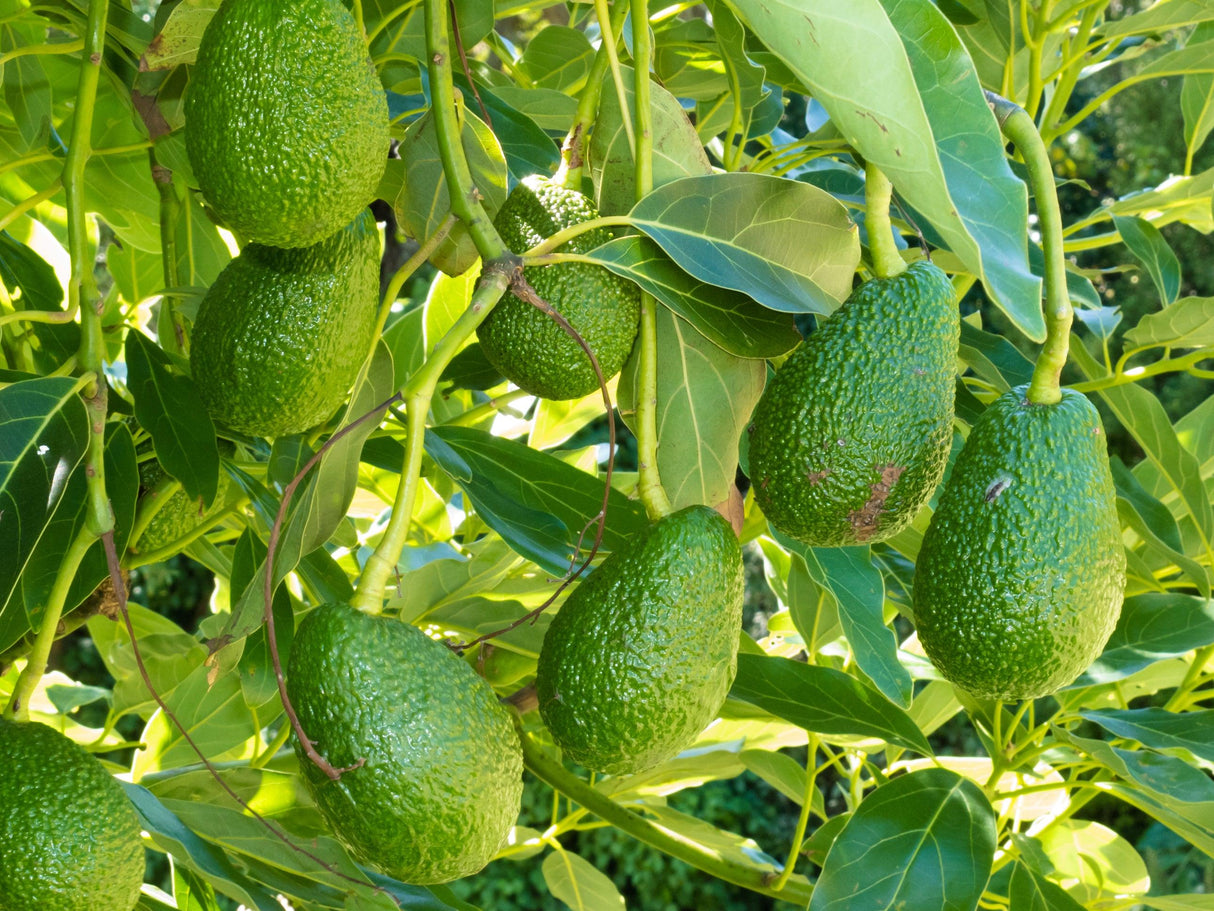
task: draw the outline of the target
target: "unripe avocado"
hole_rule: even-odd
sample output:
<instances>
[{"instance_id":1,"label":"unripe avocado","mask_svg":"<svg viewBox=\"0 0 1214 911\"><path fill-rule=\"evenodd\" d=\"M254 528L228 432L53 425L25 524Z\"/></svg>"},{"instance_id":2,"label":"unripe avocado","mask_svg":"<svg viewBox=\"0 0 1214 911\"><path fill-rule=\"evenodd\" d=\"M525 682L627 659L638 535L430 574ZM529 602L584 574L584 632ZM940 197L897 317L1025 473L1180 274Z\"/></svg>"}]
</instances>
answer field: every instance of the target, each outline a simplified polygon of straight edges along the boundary
<instances>
[{"instance_id":1,"label":"unripe avocado","mask_svg":"<svg viewBox=\"0 0 1214 911\"><path fill-rule=\"evenodd\" d=\"M546 399L565 400L586 396L600 388L590 360L580 346L551 317L510 293L502 298L476 332L487 359L502 375L526 391ZM640 292L636 285L596 264L568 263L525 268L522 274L540 296L568 321L594 352L605 381L619 372L631 351L639 323ZM593 203L583 194L535 176L526 178L512 191L495 218L495 227L512 253L523 253L563 229L599 217ZM583 253L611 240L606 229L596 229L580 235L560 248L558 252Z\"/></svg>"},{"instance_id":2,"label":"unripe avocado","mask_svg":"<svg viewBox=\"0 0 1214 911\"><path fill-rule=\"evenodd\" d=\"M743 566L739 543L729 523L716 511L696 504L666 516L631 539L626 546L610 555L568 598L546 632L537 665L536 683L540 712L553 738L569 758L595 771L625 775L658 765L687 747L720 710L735 676L743 593Z\"/></svg>"},{"instance_id":3,"label":"unripe avocado","mask_svg":"<svg viewBox=\"0 0 1214 911\"><path fill-rule=\"evenodd\" d=\"M930 659L947 679L976 696L1007 701L1045 696L1074 681L1101 651L1115 627L1124 595L1126 565L1104 435L1097 410L1081 393L1063 389L1061 402L1051 405L1032 404L1026 399L1027 386L1020 386L996 399L979 417L957 459L922 543L912 592L918 637Z\"/></svg>"},{"instance_id":4,"label":"unripe avocado","mask_svg":"<svg viewBox=\"0 0 1214 911\"><path fill-rule=\"evenodd\" d=\"M215 498L205 509L200 509L200 501L191 498L178 485L169 496L168 500L158 507L134 544L133 551L145 553L156 550L182 538L223 510L229 486L229 476L221 469ZM143 509L159 484L168 476L158 459L152 458L139 464L140 489L138 507ZM235 449L229 441L221 440L219 446L221 454L230 455Z\"/></svg>"},{"instance_id":5,"label":"unripe avocado","mask_svg":"<svg viewBox=\"0 0 1214 911\"><path fill-rule=\"evenodd\" d=\"M379 246L378 230L369 210L364 210L352 224L320 243L304 249L286 250L250 243L219 274L199 308L191 341L190 359L194 379L205 406L214 418L235 430L270 438L306 430L327 418L342 404L370 348L377 311Z\"/></svg>"},{"instance_id":6,"label":"unripe avocado","mask_svg":"<svg viewBox=\"0 0 1214 911\"><path fill-rule=\"evenodd\" d=\"M757 502L772 527L812 546L842 546L881 542L903 529L930 498L942 476L951 447L960 320L951 284L942 269L920 260L895 277L869 280L855 289L846 302L793 352L766 388L754 412L749 447L749 472Z\"/></svg>"},{"instance_id":7,"label":"unripe avocado","mask_svg":"<svg viewBox=\"0 0 1214 911\"><path fill-rule=\"evenodd\" d=\"M185 101L187 153L203 196L219 218L245 241L283 247L309 247L339 230L372 201L386 166L390 140L387 100L352 14L337 0L293 0L289 3L261 0L225 0L205 29Z\"/></svg>"},{"instance_id":8,"label":"unripe avocado","mask_svg":"<svg viewBox=\"0 0 1214 911\"><path fill-rule=\"evenodd\" d=\"M130 911L138 901L145 869L145 853L140 837L140 821L120 785L95 757L60 733L43 724L16 722L0 718L0 756L4 759L0 779L0 908L4 911Z\"/></svg>"},{"instance_id":9,"label":"unripe avocado","mask_svg":"<svg viewBox=\"0 0 1214 911\"><path fill-rule=\"evenodd\" d=\"M503 845L521 809L523 754L510 718L487 683L446 647L400 619L365 614L345 604L329 603L310 611L297 630L288 665L287 691L303 728L326 759L338 769L364 763L332 782L295 744L303 780L337 837L363 862L406 883L439 884L478 872Z\"/></svg>"}]
</instances>

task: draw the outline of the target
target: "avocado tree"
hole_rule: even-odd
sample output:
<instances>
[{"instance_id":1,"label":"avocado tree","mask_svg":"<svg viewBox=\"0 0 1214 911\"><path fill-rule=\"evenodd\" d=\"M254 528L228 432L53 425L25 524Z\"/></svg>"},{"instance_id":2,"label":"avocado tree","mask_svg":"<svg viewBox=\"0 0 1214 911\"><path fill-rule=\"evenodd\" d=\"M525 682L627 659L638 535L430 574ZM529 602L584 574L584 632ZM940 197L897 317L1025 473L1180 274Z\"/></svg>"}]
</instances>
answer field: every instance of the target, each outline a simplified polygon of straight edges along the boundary
<instances>
[{"instance_id":1,"label":"avocado tree","mask_svg":"<svg viewBox=\"0 0 1214 911\"><path fill-rule=\"evenodd\" d=\"M490 909L490 878L543 882L530 907L621 909L634 885L577 853L587 834L608 828L690 866L699 894L727 883L738 907L957 909L1204 909L1214 903L1214 398L1214 300L1207 263L1177 255L1214 229L1214 5L1198 0L713 0L662 5L641 0L300 0L3 0L0 25L0 760L22 759L20 786L0 771L0 908L128 909L129 882L97 893L58 881L126 809L62 816L56 770L79 764L80 804L115 807L103 766L137 814L149 865L138 908ZM1114 196L1092 191L1081 142L1111 103L1154 89L1176 155L1165 180ZM789 801L783 841L680 811L679 797L743 775ZM182 554L215 577L207 615L185 627L128 597L130 579ZM113 682L86 686L57 664L65 636L95 648ZM1184 876L1158 862L1157 845L1180 846ZM1150 306L1123 307L1126 274ZM523 785L549 796L519 815ZM58 860L5 845L59 845Z\"/></svg>"}]
</instances>

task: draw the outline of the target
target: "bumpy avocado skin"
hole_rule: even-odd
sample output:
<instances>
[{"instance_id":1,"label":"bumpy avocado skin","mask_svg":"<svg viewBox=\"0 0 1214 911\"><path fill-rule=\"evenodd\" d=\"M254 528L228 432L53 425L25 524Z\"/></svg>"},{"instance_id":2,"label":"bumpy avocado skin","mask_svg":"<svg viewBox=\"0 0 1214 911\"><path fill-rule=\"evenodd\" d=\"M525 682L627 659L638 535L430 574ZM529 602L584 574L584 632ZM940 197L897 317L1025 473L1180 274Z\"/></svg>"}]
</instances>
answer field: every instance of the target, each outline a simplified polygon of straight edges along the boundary
<instances>
[{"instance_id":1,"label":"bumpy avocado skin","mask_svg":"<svg viewBox=\"0 0 1214 911\"><path fill-rule=\"evenodd\" d=\"M0 780L0 908L4 911L130 911L138 900L145 869L145 856L138 818L120 785L90 753L47 725L0 720L0 754L4 765Z\"/></svg>"},{"instance_id":2,"label":"bumpy avocado skin","mask_svg":"<svg viewBox=\"0 0 1214 911\"><path fill-rule=\"evenodd\" d=\"M363 862L403 881L418 884L444 883L479 871L503 845L520 809L522 789L522 753L511 719L492 690L467 664L416 628L394 618L368 616L345 604L329 603L312 610L298 628L288 664L288 693L303 727L322 755L337 768L366 762L333 782L295 746L305 784L337 836Z\"/></svg>"},{"instance_id":3,"label":"bumpy avocado skin","mask_svg":"<svg viewBox=\"0 0 1214 911\"><path fill-rule=\"evenodd\" d=\"M487 358L505 377L526 391L546 399L567 400L590 394L599 388L591 363L580 346L550 318L530 304L510 294L503 297L478 330L478 337ZM526 268L523 275L537 293L570 323L594 352L605 380L619 372L631 351L639 322L640 292L634 284L597 265L576 263ZM512 253L523 253L564 228L599 217L588 197L538 177L528 177L513 190L495 219L495 226ZM599 228L581 235L559 248L559 252L584 253L610 240L608 231Z\"/></svg>"},{"instance_id":4,"label":"bumpy avocado skin","mask_svg":"<svg viewBox=\"0 0 1214 911\"><path fill-rule=\"evenodd\" d=\"M597 772L628 774L658 765L687 747L721 708L735 675L743 591L743 572L740 548L730 525L718 513L704 506L690 506L658 521L610 556L569 596L546 632L537 665L536 682L540 712L553 737L568 757Z\"/></svg>"},{"instance_id":5,"label":"bumpy avocado skin","mask_svg":"<svg viewBox=\"0 0 1214 911\"><path fill-rule=\"evenodd\" d=\"M229 486L229 475L221 469L216 494L210 505L201 511L199 501L192 499L179 487L171 493L167 501L157 509L135 543L138 552L145 553L157 550L180 539L223 510ZM143 506L145 499L151 496L153 490L167 475L159 461L153 458L139 464L140 485L139 506ZM220 454L229 455L235 450L229 441L219 441Z\"/></svg>"},{"instance_id":6,"label":"bumpy avocado skin","mask_svg":"<svg viewBox=\"0 0 1214 911\"><path fill-rule=\"evenodd\" d=\"M1124 594L1126 565L1103 429L1096 408L1080 393L1064 389L1059 404L1038 406L1027 402L1025 385L1002 395L979 416L958 458L921 546L913 589L914 612L919 638L928 656L945 677L976 696L1008 701L1046 696L1075 680L1101 651L1116 624Z\"/></svg>"},{"instance_id":7,"label":"bumpy avocado skin","mask_svg":"<svg viewBox=\"0 0 1214 911\"><path fill-rule=\"evenodd\" d=\"M235 430L271 438L308 429L330 416L342 404L370 348L377 310L379 245L378 230L368 209L351 224L320 243L308 248L287 250L250 243L221 271L201 304L193 330L190 358L194 381L211 416Z\"/></svg>"},{"instance_id":8,"label":"bumpy avocado skin","mask_svg":"<svg viewBox=\"0 0 1214 911\"><path fill-rule=\"evenodd\" d=\"M769 384L755 409L749 443L749 471L757 501L771 525L789 536L815 546L846 546L884 541L904 528L931 496L943 474L951 446L960 322L952 287L942 269L922 260L891 279L873 279L859 286L845 303L795 350Z\"/></svg>"},{"instance_id":9,"label":"bumpy avocado skin","mask_svg":"<svg viewBox=\"0 0 1214 911\"><path fill-rule=\"evenodd\" d=\"M280 247L310 246L339 230L371 202L385 169L390 140L386 97L353 16L338 0L293 0L289 3L260 0L225 0L204 32L185 101L187 152L200 189L217 216L244 240Z\"/></svg>"}]
</instances>

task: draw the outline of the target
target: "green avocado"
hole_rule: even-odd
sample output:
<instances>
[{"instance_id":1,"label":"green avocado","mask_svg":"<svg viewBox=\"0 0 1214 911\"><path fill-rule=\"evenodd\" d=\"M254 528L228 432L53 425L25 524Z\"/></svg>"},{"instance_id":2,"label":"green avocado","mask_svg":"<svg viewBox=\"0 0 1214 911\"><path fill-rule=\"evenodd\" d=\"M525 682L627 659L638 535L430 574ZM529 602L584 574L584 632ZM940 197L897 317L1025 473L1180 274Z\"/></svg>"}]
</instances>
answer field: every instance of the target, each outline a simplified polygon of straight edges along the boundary
<instances>
[{"instance_id":1,"label":"green avocado","mask_svg":"<svg viewBox=\"0 0 1214 911\"><path fill-rule=\"evenodd\" d=\"M339 230L373 200L386 166L390 142L387 100L352 14L337 0L293 0L289 3L260 0L225 0L205 29L185 100L187 153L202 195L219 218L245 241L281 247L309 247Z\"/></svg>"},{"instance_id":2,"label":"green avocado","mask_svg":"<svg viewBox=\"0 0 1214 911\"><path fill-rule=\"evenodd\" d=\"M39 723L15 722L0 718L0 755L3 759L3 771L0 775L0 908L4 911L130 911L138 901L145 870L145 852L141 840L139 819L120 785L93 755L54 729Z\"/></svg>"},{"instance_id":3,"label":"green avocado","mask_svg":"<svg viewBox=\"0 0 1214 911\"><path fill-rule=\"evenodd\" d=\"M200 305L191 340L190 361L195 382L205 406L216 420L237 431L272 438L309 429L329 417L343 402L370 348L377 314L379 239L376 223L367 209L352 224L313 247L287 250L250 243L220 273Z\"/></svg>"},{"instance_id":4,"label":"green avocado","mask_svg":"<svg viewBox=\"0 0 1214 911\"><path fill-rule=\"evenodd\" d=\"M230 484L227 472L221 469L216 494L210 505L203 509L200 502L190 498L180 486L175 484L167 499L155 512L135 543L133 551L143 553L157 550L182 538L223 510ZM139 464L140 487L138 505L141 510L150 505L150 498L154 498L156 487L169 476L157 459L152 458ZM235 448L229 441L219 440L219 447L221 455L231 455Z\"/></svg>"},{"instance_id":5,"label":"green avocado","mask_svg":"<svg viewBox=\"0 0 1214 911\"><path fill-rule=\"evenodd\" d=\"M476 332L486 357L508 380L533 395L554 400L577 399L600 388L592 364L582 349L551 317L510 293L502 298ZM571 263L525 268L522 273L538 295L566 319L594 352L605 381L618 373L630 354L639 324L640 292L636 285L594 264ZM585 195L536 176L525 178L510 194L495 218L495 227L512 253L523 253L563 229L599 217L596 208ZM584 253L612 239L604 228L585 232L560 248L557 252Z\"/></svg>"},{"instance_id":6,"label":"green avocado","mask_svg":"<svg viewBox=\"0 0 1214 911\"><path fill-rule=\"evenodd\" d=\"M295 744L303 780L335 834L364 863L408 883L435 884L466 876L482 869L503 845L521 809L522 753L512 721L489 685L444 645L399 619L365 614L345 604L329 603L310 611L297 629L288 664L287 691L303 728L329 763L339 768L363 764L332 782Z\"/></svg>"},{"instance_id":7,"label":"green avocado","mask_svg":"<svg viewBox=\"0 0 1214 911\"><path fill-rule=\"evenodd\" d=\"M720 710L735 676L743 593L743 566L739 543L729 523L716 511L695 504L660 519L607 558L566 600L545 634L537 666L536 683L540 712L553 738L569 758L594 771L626 775L658 765L687 747Z\"/></svg>"},{"instance_id":8,"label":"green avocado","mask_svg":"<svg viewBox=\"0 0 1214 911\"><path fill-rule=\"evenodd\" d=\"M1038 405L1027 402L1025 385L998 397L979 417L959 455L922 543L913 586L914 615L919 638L929 658L947 679L976 696L1010 701L1047 695L1074 681L1101 651L1116 625L1124 594L1126 565L1104 432L1096 409L1082 394L1066 389L1057 405Z\"/></svg>"},{"instance_id":9,"label":"green avocado","mask_svg":"<svg viewBox=\"0 0 1214 911\"><path fill-rule=\"evenodd\" d=\"M906 527L939 485L951 448L960 322L953 289L943 270L922 260L893 278L869 280L856 288L846 302L791 355L766 388L754 412L749 443L749 473L757 502L772 526L791 537L814 546L847 546L883 541Z\"/></svg>"}]
</instances>

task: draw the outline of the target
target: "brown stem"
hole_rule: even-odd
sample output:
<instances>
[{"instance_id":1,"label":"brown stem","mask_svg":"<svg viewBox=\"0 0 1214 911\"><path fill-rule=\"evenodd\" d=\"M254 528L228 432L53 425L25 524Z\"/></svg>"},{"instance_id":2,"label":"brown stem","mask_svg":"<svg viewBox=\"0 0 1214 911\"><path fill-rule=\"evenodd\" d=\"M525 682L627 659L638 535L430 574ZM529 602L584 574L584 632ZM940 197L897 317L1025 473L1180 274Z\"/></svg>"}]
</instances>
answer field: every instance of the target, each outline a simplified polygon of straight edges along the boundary
<instances>
[{"instance_id":1,"label":"brown stem","mask_svg":"<svg viewBox=\"0 0 1214 911\"><path fill-rule=\"evenodd\" d=\"M468 82L486 124L492 128L491 117L481 97L471 74L464 44L461 37L455 0L448 0L449 10L452 28L452 37L460 58L463 73Z\"/></svg>"}]
</instances>

